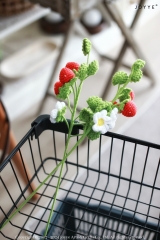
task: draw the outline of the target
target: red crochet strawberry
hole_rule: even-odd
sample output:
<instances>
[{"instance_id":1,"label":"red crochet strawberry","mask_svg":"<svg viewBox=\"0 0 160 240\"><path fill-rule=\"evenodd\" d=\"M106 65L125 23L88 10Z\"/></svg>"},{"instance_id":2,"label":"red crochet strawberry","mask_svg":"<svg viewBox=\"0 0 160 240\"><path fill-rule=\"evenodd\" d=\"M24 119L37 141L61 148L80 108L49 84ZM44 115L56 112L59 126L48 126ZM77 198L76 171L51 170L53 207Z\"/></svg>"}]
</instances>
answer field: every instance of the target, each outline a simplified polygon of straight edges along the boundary
<instances>
[{"instance_id":1,"label":"red crochet strawberry","mask_svg":"<svg viewBox=\"0 0 160 240\"><path fill-rule=\"evenodd\" d=\"M133 100L135 96L134 92L132 90L130 93L131 100Z\"/></svg>"},{"instance_id":2,"label":"red crochet strawberry","mask_svg":"<svg viewBox=\"0 0 160 240\"><path fill-rule=\"evenodd\" d=\"M136 115L137 109L137 108L134 102L132 101L128 101L125 105L122 111L121 112L124 116L128 117L132 117Z\"/></svg>"},{"instance_id":3,"label":"red crochet strawberry","mask_svg":"<svg viewBox=\"0 0 160 240\"><path fill-rule=\"evenodd\" d=\"M62 68L60 72L59 77L60 82L64 84L65 83L69 82L72 78L74 78L75 75L72 70L66 67L64 68Z\"/></svg>"},{"instance_id":4,"label":"red crochet strawberry","mask_svg":"<svg viewBox=\"0 0 160 240\"><path fill-rule=\"evenodd\" d=\"M59 93L59 88L63 86L63 83L59 81L55 83L54 86L54 91L57 96Z\"/></svg>"},{"instance_id":5,"label":"red crochet strawberry","mask_svg":"<svg viewBox=\"0 0 160 240\"><path fill-rule=\"evenodd\" d=\"M78 71L78 70L80 66L78 63L74 62L68 62L66 65L66 67L72 70L74 69Z\"/></svg>"}]
</instances>

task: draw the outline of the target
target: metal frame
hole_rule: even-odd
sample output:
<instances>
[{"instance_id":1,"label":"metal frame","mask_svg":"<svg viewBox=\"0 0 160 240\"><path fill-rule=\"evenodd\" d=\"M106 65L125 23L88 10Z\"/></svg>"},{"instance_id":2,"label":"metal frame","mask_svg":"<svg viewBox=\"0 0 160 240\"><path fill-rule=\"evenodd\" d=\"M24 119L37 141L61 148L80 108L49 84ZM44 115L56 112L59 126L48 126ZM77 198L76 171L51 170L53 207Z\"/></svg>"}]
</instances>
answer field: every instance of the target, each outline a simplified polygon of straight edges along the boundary
<instances>
[{"instance_id":1,"label":"metal frame","mask_svg":"<svg viewBox=\"0 0 160 240\"><path fill-rule=\"evenodd\" d=\"M118 134L108 132L105 135L101 135L97 143L97 147L99 150L99 156L97 159L97 167L95 168L91 165L90 158L90 141L88 141L86 151L86 165L81 165L80 152L78 146L76 152L76 158L74 162L67 159L65 166L61 184L64 182L71 183L68 189L61 185L60 190L64 193L63 198L58 197L57 201L61 205L54 212L53 218L47 239L57 235L54 231L57 229L59 236L83 236L84 238L93 235L99 239L104 239L103 236L110 233L113 236L126 237L128 239L133 239L140 234L147 240L158 240L160 235L160 218L152 215L151 207L160 212L160 205L156 203L152 202L154 191L160 192L160 188L157 184L158 173L160 170L160 160L155 158L156 164L155 170L153 178L153 183L147 183L145 179L146 175L146 170L150 156L155 151L160 150L160 145L148 142ZM50 124L49 115L42 115L32 123L32 127L29 131L23 138L13 151L6 159L0 167L2 173L1 182L6 192L3 194L11 200L13 205L6 213L2 206L2 212L4 216L4 221L18 205L18 203L26 198L26 192L35 178L39 183L43 180L40 173L47 176L49 174L45 164L50 160L50 165L57 164L62 160L58 156L56 144L58 132L64 133L64 142L60 143L65 145L66 140L67 128L65 123ZM53 199L53 193L56 186L53 180L59 178L55 173L44 186L43 191L38 191L39 199L35 202L29 202L28 205L31 209L30 213L22 209L19 213L19 217L24 217L26 221L22 221L20 225L15 223L14 219L9 222L11 230L5 234L1 232L2 236L6 239L15 239L12 233L12 227L17 230L17 240L23 231L28 231L32 238L35 234L42 238L42 232L38 234L37 229L41 223L47 223L43 217L50 208L50 205ZM21 155L21 160L24 165L23 154L23 146L27 147L31 154L31 164L34 171L32 178L28 181L28 185L24 187L21 186L21 183L16 174L15 168L12 162L13 156L19 151ZM137 157L138 149L143 146L146 153L143 160L140 157L139 161L143 161L143 166L141 179L137 180L133 178L134 164ZM14 189L9 189L3 178L7 167L12 169L13 178L17 181L17 186L19 190L19 195L16 200L14 197ZM43 158L43 150L41 147L41 142L45 130L51 130L46 132L52 135L52 143L48 146L54 149L53 155ZM132 164L128 170L129 176L125 177L122 172L125 153L128 143L132 144ZM108 154L106 156L105 162L108 167L104 169L101 164L101 153L102 141L104 138L109 140ZM122 145L120 156L118 158L118 172L114 172L112 168L113 152L116 146L120 145ZM129 196L133 184L136 184L138 191L138 195L133 197ZM150 192L148 202L141 200L144 188ZM26 229L26 224L30 220L37 222L34 230ZM119 188L125 183L127 183L126 193L123 194L119 193ZM43 209L43 213L41 217L37 217L33 212L39 208ZM72 179L67 176L72 166L75 170L75 175ZM109 186L113 179L117 179L116 185L116 189L109 189ZM99 187L100 180L103 175L106 179L103 188ZM82 127L81 126L75 126L72 133L75 136ZM127 201L132 201L135 206L133 210L126 206ZM143 214L138 207L139 203L148 209ZM37 144L39 152L39 158L35 157L34 150ZM122 207L115 201L117 197L123 199ZM90 195L86 194L82 191L87 187L90 191ZM104 197L105 193L113 197L111 201ZM79 178L81 170L83 170L83 183ZM97 190L101 193L99 199L94 195ZM66 218L61 226L59 218ZM97 174L94 180L92 178L91 173ZM48 203L45 207L43 204L45 198ZM79 186L80 190L78 192L74 185ZM70 195L74 195L74 198L70 199ZM83 203L81 198L87 199ZM78 137L75 137L75 141L78 141ZM91 203L96 200L96 204Z\"/></svg>"}]
</instances>

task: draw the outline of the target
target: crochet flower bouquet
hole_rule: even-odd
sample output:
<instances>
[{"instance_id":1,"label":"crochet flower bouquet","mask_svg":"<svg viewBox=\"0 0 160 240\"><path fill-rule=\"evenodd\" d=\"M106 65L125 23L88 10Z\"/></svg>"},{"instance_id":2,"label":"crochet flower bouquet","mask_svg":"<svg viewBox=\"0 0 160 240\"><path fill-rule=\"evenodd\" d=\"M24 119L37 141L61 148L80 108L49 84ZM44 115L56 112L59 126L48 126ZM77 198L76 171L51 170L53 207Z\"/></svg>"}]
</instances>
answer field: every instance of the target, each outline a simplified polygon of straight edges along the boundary
<instances>
[{"instance_id":1,"label":"crochet flower bouquet","mask_svg":"<svg viewBox=\"0 0 160 240\"><path fill-rule=\"evenodd\" d=\"M49 217L44 236L46 236L49 228L58 192L60 186L64 163L68 157L85 138L92 140L99 138L100 134L104 134L108 131L114 128L118 113L128 117L133 117L136 113L137 109L135 104L133 101L134 97L134 93L131 88L127 88L128 83L139 81L143 75L141 70L144 66L145 62L139 59L132 65L130 75L122 71L119 71L115 73L112 79L112 84L118 88L115 96L112 101L105 101L96 96L89 97L87 101L88 106L84 108L79 112L77 110L77 106L83 83L90 76L96 74L99 68L97 60L89 63L89 56L91 49L91 42L85 38L82 44L82 52L87 58L86 63L79 64L74 62L68 62L65 67L61 69L59 76L59 81L56 82L54 86L54 91L58 99L63 100L57 102L55 108L51 111L50 120L53 124L57 122L65 122L68 128L68 133L62 161L56 166L56 167L38 187L19 207L6 221L4 225L25 205L40 188L60 167L60 172ZM75 125L83 125L83 133L79 135L79 139L74 146L70 147L70 139L76 135L72 136L72 130ZM70 121L66 120L65 114L67 110L70 112ZM73 94L73 107L70 103L70 95Z\"/></svg>"},{"instance_id":2,"label":"crochet flower bouquet","mask_svg":"<svg viewBox=\"0 0 160 240\"><path fill-rule=\"evenodd\" d=\"M131 117L135 116L137 109L135 104L133 101L134 97L134 93L131 88L126 87L129 82L136 82L140 80L143 74L141 70L144 66L145 62L139 59L135 62L131 68L131 73L128 77L128 74L124 72L120 71L115 73L112 79L112 84L118 86L117 92L115 96L112 101L104 101L100 98L96 96L89 97L87 101L88 106L80 111L79 116L74 116L76 115L78 99L81 92L82 86L84 81L91 75L95 75L99 68L98 63L96 60L90 63L89 62L89 55L91 48L91 43L87 38L83 39L82 50L84 55L87 56L87 63L80 64L73 62L68 62L65 67L61 69L59 76L59 81L56 82L54 86L54 91L57 96L57 98L68 101L68 106L63 102L58 101L55 107L57 107L51 111L50 119L52 123L65 121L69 130L68 138L69 140L73 126L78 124L83 125L84 129L81 138L87 137L92 140L99 138L100 134L104 134L110 129L114 128L117 117L117 113L120 113L127 117ZM71 114L71 121L69 125L65 117L65 113L68 107ZM73 93L74 101L73 107L71 109L69 95Z\"/></svg>"}]
</instances>

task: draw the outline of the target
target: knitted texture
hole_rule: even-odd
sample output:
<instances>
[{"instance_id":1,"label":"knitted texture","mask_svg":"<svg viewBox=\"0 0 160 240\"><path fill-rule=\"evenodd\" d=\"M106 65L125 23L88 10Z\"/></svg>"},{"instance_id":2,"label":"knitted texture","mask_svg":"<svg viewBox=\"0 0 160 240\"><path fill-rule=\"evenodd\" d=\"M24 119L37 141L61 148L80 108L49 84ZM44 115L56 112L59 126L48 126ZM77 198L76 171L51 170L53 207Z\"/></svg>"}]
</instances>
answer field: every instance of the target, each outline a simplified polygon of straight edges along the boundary
<instances>
[{"instance_id":1,"label":"knitted texture","mask_svg":"<svg viewBox=\"0 0 160 240\"><path fill-rule=\"evenodd\" d=\"M75 62L68 62L66 65L66 67L72 70L75 70L73 69L78 70L79 68L79 64Z\"/></svg>"},{"instance_id":2,"label":"knitted texture","mask_svg":"<svg viewBox=\"0 0 160 240\"><path fill-rule=\"evenodd\" d=\"M81 64L78 71L76 75L81 81L85 80L88 76L88 65L86 63L82 63L84 64Z\"/></svg>"},{"instance_id":3,"label":"knitted texture","mask_svg":"<svg viewBox=\"0 0 160 240\"><path fill-rule=\"evenodd\" d=\"M136 82L140 81L141 77L142 79L143 74L141 70L141 68L143 68L145 64L145 61L139 59L137 60L136 61L132 66L131 69L131 75L130 73L129 77L131 80L131 82Z\"/></svg>"},{"instance_id":4,"label":"knitted texture","mask_svg":"<svg viewBox=\"0 0 160 240\"><path fill-rule=\"evenodd\" d=\"M72 70L66 67L64 68L62 68L60 72L59 77L60 82L64 83L63 84L68 82L73 78L74 78L75 75Z\"/></svg>"},{"instance_id":5,"label":"knitted texture","mask_svg":"<svg viewBox=\"0 0 160 240\"><path fill-rule=\"evenodd\" d=\"M82 47L82 51L85 56L89 54L91 49L91 42L86 38L83 39Z\"/></svg>"},{"instance_id":6,"label":"knitted texture","mask_svg":"<svg viewBox=\"0 0 160 240\"><path fill-rule=\"evenodd\" d=\"M137 109L137 108L134 102L132 101L130 101L126 103L122 112L121 112L124 116L128 117L132 117L136 115Z\"/></svg>"},{"instance_id":7,"label":"knitted texture","mask_svg":"<svg viewBox=\"0 0 160 240\"><path fill-rule=\"evenodd\" d=\"M113 85L122 84L126 83L128 81L128 77L127 73L126 73L122 71L119 71L115 73L112 79L112 83Z\"/></svg>"},{"instance_id":8,"label":"knitted texture","mask_svg":"<svg viewBox=\"0 0 160 240\"><path fill-rule=\"evenodd\" d=\"M62 85L64 84L59 81L55 83L54 87L54 91L56 95L58 95L61 87L64 86Z\"/></svg>"},{"instance_id":9,"label":"knitted texture","mask_svg":"<svg viewBox=\"0 0 160 240\"><path fill-rule=\"evenodd\" d=\"M88 76L95 75L99 68L99 66L98 61L94 60L94 61L90 63L87 70L88 70L87 73L88 71Z\"/></svg>"}]
</instances>

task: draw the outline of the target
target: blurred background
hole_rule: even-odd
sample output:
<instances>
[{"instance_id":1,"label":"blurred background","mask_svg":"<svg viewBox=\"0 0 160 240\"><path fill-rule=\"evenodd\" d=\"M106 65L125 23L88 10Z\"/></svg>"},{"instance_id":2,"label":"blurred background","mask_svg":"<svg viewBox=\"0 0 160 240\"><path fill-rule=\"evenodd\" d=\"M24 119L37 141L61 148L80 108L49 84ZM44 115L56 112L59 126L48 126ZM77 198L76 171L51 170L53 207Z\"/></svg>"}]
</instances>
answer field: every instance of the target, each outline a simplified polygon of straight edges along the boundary
<instances>
[{"instance_id":1,"label":"blurred background","mask_svg":"<svg viewBox=\"0 0 160 240\"><path fill-rule=\"evenodd\" d=\"M90 90L90 95L97 95L107 100L113 99L115 89L110 84L112 75L118 70L122 70L129 71L129 68L137 58L145 59L146 63L143 80L139 83L132 86L136 95L135 101L139 110L137 116L133 119L120 118L115 131L125 128L126 124L130 124L138 118L143 113L143 109L147 109L150 105L153 98L157 96L156 92L159 90L159 64L160 56L159 43L160 41L158 32L160 20L160 7L157 1L119 0L96 1L94 0L87 1L82 0L72 1L47 1L44 6L44 1L33 0L31 1L15 0L0 0L0 59L1 63L0 72L1 96L6 109L15 134L19 140L30 126L31 121L40 114L45 113L49 114L54 107L56 100L53 91L53 83L58 80L59 70L69 61L76 61L80 63L85 61L81 51L81 43L83 38L87 37L92 41L93 45L91 59L98 59L100 66L100 70L92 79L93 84ZM84 106L88 95L88 86L90 86L89 80L85 85L80 102L79 107ZM21 123L23 127L19 127ZM137 11L137 6L140 7Z\"/></svg>"},{"instance_id":2,"label":"blurred background","mask_svg":"<svg viewBox=\"0 0 160 240\"><path fill-rule=\"evenodd\" d=\"M95 95L110 101L114 96L116 89L111 86L111 80L114 73L119 70L123 70L129 73L131 66L136 59L140 58L146 61L146 65L144 69L144 75L141 81L135 84L129 84L135 93L135 102L138 108L138 112L134 118L126 118L123 116L119 116L115 127L112 131L133 137L160 144L160 109L159 105L160 99L160 36L159 32L160 20L160 5L158 0L87 0L48 0L44 1L40 0L0 0L0 96L4 106L0 106L0 129L1 133L0 138L1 157L5 157L8 151L7 147L10 141L12 145L9 151L13 149L30 128L31 124L36 117L42 114L50 114L51 110L55 107L56 99L53 90L53 86L59 77L59 71L68 61L74 61L80 64L86 61L81 51L82 38L86 37L90 39L93 45L90 60L97 59L99 62L100 68L97 74L85 81L79 104L79 108L86 106L86 101L90 95ZM48 148L50 139L46 138L43 139L41 147L44 155L48 156L49 152ZM7 182L8 186L15 187L13 183L12 169L6 170ZM23 150L25 158L25 162L30 165L32 161L29 150L24 146ZM98 158L98 147L94 142L90 155L94 160ZM150 166L153 166L153 175L151 171L149 176L154 176L158 160L157 155L151 158L156 158L155 165L151 162ZM87 147L84 143L81 147L81 156L83 157ZM59 152L61 153L61 138L56 139ZM108 146L104 141L103 156L105 156ZM139 162L137 169L141 168L140 177L144 167ZM7 208L8 205L1 189L4 204ZM83 158L81 163L85 164L87 158ZM130 166L126 165L125 171L127 172ZM70 177L74 174L71 170ZM33 166L30 172L34 172Z\"/></svg>"}]
</instances>

